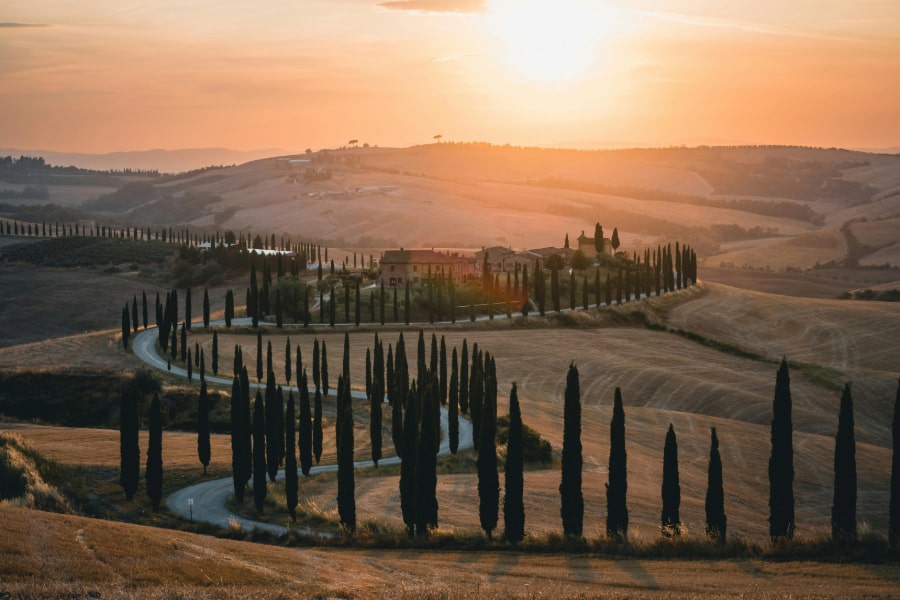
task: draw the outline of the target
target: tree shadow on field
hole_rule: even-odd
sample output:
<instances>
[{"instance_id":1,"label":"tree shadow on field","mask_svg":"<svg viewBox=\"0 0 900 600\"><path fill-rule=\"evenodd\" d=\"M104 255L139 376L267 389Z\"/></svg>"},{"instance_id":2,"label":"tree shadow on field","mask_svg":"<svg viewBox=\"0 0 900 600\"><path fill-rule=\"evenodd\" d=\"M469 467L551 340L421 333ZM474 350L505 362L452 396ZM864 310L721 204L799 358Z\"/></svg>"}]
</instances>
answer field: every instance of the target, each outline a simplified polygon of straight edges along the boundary
<instances>
[{"instance_id":1,"label":"tree shadow on field","mask_svg":"<svg viewBox=\"0 0 900 600\"><path fill-rule=\"evenodd\" d=\"M758 561L747 559L741 560L739 559L734 561L735 566L749 576L767 581L771 581L771 575L760 569Z\"/></svg>"},{"instance_id":2,"label":"tree shadow on field","mask_svg":"<svg viewBox=\"0 0 900 600\"><path fill-rule=\"evenodd\" d=\"M655 578L646 569L641 560L631 559L616 560L614 563L620 567L622 571L630 576L639 583L643 588L656 590L660 588L659 584Z\"/></svg>"},{"instance_id":3,"label":"tree shadow on field","mask_svg":"<svg viewBox=\"0 0 900 600\"><path fill-rule=\"evenodd\" d=\"M593 583L595 579L593 572L593 567L591 563L591 559L587 556L566 554L565 558L569 571L569 580L576 581L582 583Z\"/></svg>"},{"instance_id":4,"label":"tree shadow on field","mask_svg":"<svg viewBox=\"0 0 900 600\"><path fill-rule=\"evenodd\" d=\"M488 579L489 582L494 583L513 570L519 561L518 553L497 553L496 556L497 559L494 567L489 574Z\"/></svg>"}]
</instances>

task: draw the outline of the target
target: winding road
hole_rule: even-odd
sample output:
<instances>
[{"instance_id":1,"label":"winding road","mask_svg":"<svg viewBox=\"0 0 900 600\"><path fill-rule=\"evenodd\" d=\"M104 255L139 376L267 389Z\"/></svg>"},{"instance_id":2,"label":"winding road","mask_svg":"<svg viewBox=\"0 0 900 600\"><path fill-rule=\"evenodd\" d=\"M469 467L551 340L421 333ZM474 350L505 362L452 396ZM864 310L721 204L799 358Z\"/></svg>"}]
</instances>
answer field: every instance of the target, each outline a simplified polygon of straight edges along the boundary
<instances>
[{"instance_id":1,"label":"winding road","mask_svg":"<svg viewBox=\"0 0 900 600\"><path fill-rule=\"evenodd\" d=\"M244 530L257 530L279 535L286 533L289 527L276 524L256 521L235 515L224 506L233 493L233 481L230 477L203 482L172 492L166 499L166 506L181 517L223 528L239 525ZM175 365L169 366L169 362L156 352L157 330L153 328L140 331L134 338L132 348L136 356L148 365L171 374L187 378L187 370ZM459 417L459 450L471 448L473 444L473 431L471 422ZM442 439L438 456L450 454L448 428L448 410L441 406L441 421ZM311 474L337 471L337 464L317 465L311 469ZM294 527L296 532L323 537L332 537L333 533ZM206 382L230 386L233 380L220 377L206 376ZM393 456L379 460L379 465L392 465L401 463L399 457ZM367 468L375 466L371 460L355 461L354 468ZM353 390L350 395L355 399L366 400L365 392ZM236 319L231 322L236 325L250 324L250 319ZM279 470L276 480L284 479L284 470ZM250 382L251 387L264 388L264 384ZM199 380L199 373L193 373L191 378ZM284 389L298 391L296 387L289 386ZM222 321L210 325L223 325Z\"/></svg>"}]
</instances>

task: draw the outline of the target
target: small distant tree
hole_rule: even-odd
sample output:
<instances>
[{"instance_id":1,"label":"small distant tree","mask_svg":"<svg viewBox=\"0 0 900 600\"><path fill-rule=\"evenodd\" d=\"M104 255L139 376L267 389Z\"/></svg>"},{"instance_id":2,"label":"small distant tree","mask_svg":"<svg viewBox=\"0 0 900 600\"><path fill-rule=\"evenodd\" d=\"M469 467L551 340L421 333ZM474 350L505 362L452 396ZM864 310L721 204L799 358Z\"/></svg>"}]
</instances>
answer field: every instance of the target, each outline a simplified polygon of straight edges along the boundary
<instances>
[{"instance_id":1,"label":"small distant tree","mask_svg":"<svg viewBox=\"0 0 900 600\"><path fill-rule=\"evenodd\" d=\"M147 329L148 325L148 311L149 313L147 297L145 291L142 291L142 319L143 329Z\"/></svg>"},{"instance_id":2,"label":"small distant tree","mask_svg":"<svg viewBox=\"0 0 900 600\"><path fill-rule=\"evenodd\" d=\"M158 394L154 394L150 409L149 422L149 438L146 471L147 492L154 510L158 510L162 498L163 478L162 445L162 427L160 403Z\"/></svg>"},{"instance_id":3,"label":"small distant tree","mask_svg":"<svg viewBox=\"0 0 900 600\"><path fill-rule=\"evenodd\" d=\"M568 536L582 536L583 526L584 503L582 489L582 468L583 462L581 438L581 411L579 377L577 368L573 362L568 369L564 400L564 412L562 462L562 478L559 487L561 498L561 514L564 533Z\"/></svg>"},{"instance_id":4,"label":"small distant tree","mask_svg":"<svg viewBox=\"0 0 900 600\"><path fill-rule=\"evenodd\" d=\"M225 310L225 321L226 327L231 327L233 316L234 318L234 296L233 292L230 288L226 293Z\"/></svg>"},{"instance_id":5,"label":"small distant tree","mask_svg":"<svg viewBox=\"0 0 900 600\"><path fill-rule=\"evenodd\" d=\"M724 508L724 497L722 467L718 440L715 428L711 428L711 441L708 471L708 483L705 502L706 518L706 532L709 537L716 540L723 544L726 540L727 520Z\"/></svg>"},{"instance_id":6,"label":"small distant tree","mask_svg":"<svg viewBox=\"0 0 900 600\"><path fill-rule=\"evenodd\" d=\"M598 257L602 255L604 251L604 238L603 229L599 222L595 223L594 239L595 249Z\"/></svg>"},{"instance_id":7,"label":"small distant tree","mask_svg":"<svg viewBox=\"0 0 900 600\"><path fill-rule=\"evenodd\" d=\"M313 452L316 464L319 464L323 449L322 400L322 396L320 390L316 387L314 398L313 432L312 431L313 441Z\"/></svg>"},{"instance_id":8,"label":"small distant tree","mask_svg":"<svg viewBox=\"0 0 900 600\"><path fill-rule=\"evenodd\" d=\"M448 433L450 450L452 454L456 454L458 450L459 440L459 382L458 357L456 348L454 347L452 352L451 367L449 386L448 411Z\"/></svg>"},{"instance_id":9,"label":"small distant tree","mask_svg":"<svg viewBox=\"0 0 900 600\"><path fill-rule=\"evenodd\" d=\"M191 329L192 314L191 293L190 287L186 290L185 307L185 319L184 323L187 330Z\"/></svg>"},{"instance_id":10,"label":"small distant tree","mask_svg":"<svg viewBox=\"0 0 900 600\"><path fill-rule=\"evenodd\" d=\"M835 444L834 463L834 486L831 522L832 526L832 538L836 540L855 540L857 533L856 511L857 505L857 477L853 406L850 384L848 382L844 388L841 400L838 427Z\"/></svg>"},{"instance_id":11,"label":"small distant tree","mask_svg":"<svg viewBox=\"0 0 900 600\"><path fill-rule=\"evenodd\" d=\"M664 536L670 537L681 535L680 504L680 483L679 478L677 441L673 426L671 423L665 438L663 469L662 494L663 505L661 519L661 530Z\"/></svg>"},{"instance_id":12,"label":"small distant tree","mask_svg":"<svg viewBox=\"0 0 900 600\"><path fill-rule=\"evenodd\" d=\"M617 228L614 228L613 233L611 239L611 244L615 254L620 246L620 241L618 232Z\"/></svg>"}]
</instances>

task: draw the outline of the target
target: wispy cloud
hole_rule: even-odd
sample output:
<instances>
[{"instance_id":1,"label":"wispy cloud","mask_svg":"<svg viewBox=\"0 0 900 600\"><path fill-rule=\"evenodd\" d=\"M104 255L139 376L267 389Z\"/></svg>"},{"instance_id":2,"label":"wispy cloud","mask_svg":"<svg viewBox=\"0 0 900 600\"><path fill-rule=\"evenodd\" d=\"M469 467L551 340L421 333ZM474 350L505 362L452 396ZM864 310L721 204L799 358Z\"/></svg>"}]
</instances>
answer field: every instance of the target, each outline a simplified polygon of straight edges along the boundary
<instances>
[{"instance_id":1,"label":"wispy cloud","mask_svg":"<svg viewBox=\"0 0 900 600\"><path fill-rule=\"evenodd\" d=\"M485 5L485 0L389 0L378 4L378 6L389 10L409 11L427 13L483 13L488 11Z\"/></svg>"},{"instance_id":2,"label":"wispy cloud","mask_svg":"<svg viewBox=\"0 0 900 600\"><path fill-rule=\"evenodd\" d=\"M48 24L32 23L1 22L0 23L0 29L5 28L31 28L48 27Z\"/></svg>"}]
</instances>

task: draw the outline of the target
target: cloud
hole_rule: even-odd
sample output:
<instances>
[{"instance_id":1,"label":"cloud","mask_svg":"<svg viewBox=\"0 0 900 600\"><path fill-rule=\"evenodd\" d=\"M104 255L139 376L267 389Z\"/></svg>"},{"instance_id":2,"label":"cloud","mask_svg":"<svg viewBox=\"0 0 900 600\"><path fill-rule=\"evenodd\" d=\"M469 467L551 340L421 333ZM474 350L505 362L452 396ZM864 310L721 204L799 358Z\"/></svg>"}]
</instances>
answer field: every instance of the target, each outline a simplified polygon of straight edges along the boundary
<instances>
[{"instance_id":1,"label":"cloud","mask_svg":"<svg viewBox=\"0 0 900 600\"><path fill-rule=\"evenodd\" d=\"M485 4L485 0L389 0L378 4L379 7L391 10L412 11L426 13L482 13L487 12Z\"/></svg>"},{"instance_id":2,"label":"cloud","mask_svg":"<svg viewBox=\"0 0 900 600\"><path fill-rule=\"evenodd\" d=\"M28 28L43 27L47 27L50 25L44 24L21 23L11 22L0 22L0 29L5 28Z\"/></svg>"}]
</instances>

